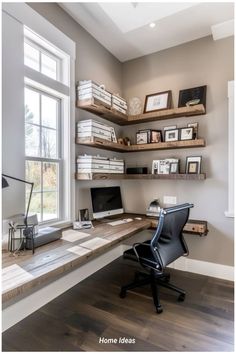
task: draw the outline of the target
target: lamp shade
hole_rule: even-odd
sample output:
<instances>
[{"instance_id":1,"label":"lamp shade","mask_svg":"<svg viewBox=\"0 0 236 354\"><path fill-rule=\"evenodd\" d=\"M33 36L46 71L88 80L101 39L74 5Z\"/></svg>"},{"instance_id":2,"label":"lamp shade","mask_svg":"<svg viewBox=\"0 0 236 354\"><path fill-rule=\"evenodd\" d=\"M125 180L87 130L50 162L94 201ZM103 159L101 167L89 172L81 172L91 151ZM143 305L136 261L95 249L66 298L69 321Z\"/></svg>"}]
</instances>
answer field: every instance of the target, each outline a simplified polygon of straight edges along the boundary
<instances>
[{"instance_id":1,"label":"lamp shade","mask_svg":"<svg viewBox=\"0 0 236 354\"><path fill-rule=\"evenodd\" d=\"M2 176L2 188L5 188L9 186L9 185L6 179Z\"/></svg>"}]
</instances>

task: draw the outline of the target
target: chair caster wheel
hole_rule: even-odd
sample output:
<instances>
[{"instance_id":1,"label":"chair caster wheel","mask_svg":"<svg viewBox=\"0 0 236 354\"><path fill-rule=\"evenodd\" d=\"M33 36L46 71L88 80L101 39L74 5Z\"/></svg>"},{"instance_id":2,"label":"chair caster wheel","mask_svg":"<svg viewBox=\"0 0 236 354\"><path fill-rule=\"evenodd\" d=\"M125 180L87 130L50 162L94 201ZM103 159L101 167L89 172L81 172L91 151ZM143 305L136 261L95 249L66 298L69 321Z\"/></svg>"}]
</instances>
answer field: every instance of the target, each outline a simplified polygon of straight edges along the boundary
<instances>
[{"instance_id":1,"label":"chair caster wheel","mask_svg":"<svg viewBox=\"0 0 236 354\"><path fill-rule=\"evenodd\" d=\"M121 290L120 293L119 297L120 295L120 298L125 298L126 296L126 290Z\"/></svg>"},{"instance_id":2,"label":"chair caster wheel","mask_svg":"<svg viewBox=\"0 0 236 354\"><path fill-rule=\"evenodd\" d=\"M157 308L156 306L156 311L159 315L160 314L164 311L163 310L162 306L158 306Z\"/></svg>"},{"instance_id":3,"label":"chair caster wheel","mask_svg":"<svg viewBox=\"0 0 236 354\"><path fill-rule=\"evenodd\" d=\"M178 298L179 303L180 302L183 302L185 299L185 294L180 294Z\"/></svg>"}]
</instances>

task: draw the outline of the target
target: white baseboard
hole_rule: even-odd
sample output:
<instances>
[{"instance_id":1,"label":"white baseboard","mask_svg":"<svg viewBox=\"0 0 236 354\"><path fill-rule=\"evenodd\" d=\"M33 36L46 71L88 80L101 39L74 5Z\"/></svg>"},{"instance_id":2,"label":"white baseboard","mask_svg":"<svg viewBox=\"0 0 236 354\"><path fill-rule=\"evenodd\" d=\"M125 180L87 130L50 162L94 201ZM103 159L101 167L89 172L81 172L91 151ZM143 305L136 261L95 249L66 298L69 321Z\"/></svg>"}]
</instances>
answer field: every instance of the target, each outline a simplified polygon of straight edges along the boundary
<instances>
[{"instance_id":1,"label":"white baseboard","mask_svg":"<svg viewBox=\"0 0 236 354\"><path fill-rule=\"evenodd\" d=\"M182 257L177 260L169 265L170 268L172 268L185 271L204 275L222 279L227 280L234 281L234 267L225 265L208 262L193 259L189 258Z\"/></svg>"}]
</instances>

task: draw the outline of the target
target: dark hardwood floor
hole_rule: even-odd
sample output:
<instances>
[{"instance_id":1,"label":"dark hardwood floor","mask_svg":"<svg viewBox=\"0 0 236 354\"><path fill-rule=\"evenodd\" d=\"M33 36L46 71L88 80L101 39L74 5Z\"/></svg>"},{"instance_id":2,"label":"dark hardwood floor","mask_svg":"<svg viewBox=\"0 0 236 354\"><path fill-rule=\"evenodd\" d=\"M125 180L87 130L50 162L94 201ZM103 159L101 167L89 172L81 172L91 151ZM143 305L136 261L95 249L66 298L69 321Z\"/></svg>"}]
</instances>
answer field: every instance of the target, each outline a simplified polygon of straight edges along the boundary
<instances>
[{"instance_id":1,"label":"dark hardwood floor","mask_svg":"<svg viewBox=\"0 0 236 354\"><path fill-rule=\"evenodd\" d=\"M157 315L154 308L149 287L144 287L128 293L126 299L120 299L118 295L120 286L132 280L134 272L138 266L134 263L118 259L57 298L2 334L2 351L9 351L165 351L234 351L234 296L233 283L231 282L176 270L170 270L171 276L171 282L187 291L186 301L177 303L177 296L167 289L161 289L161 302L164 310L162 314ZM117 343L99 343L99 340L117 339ZM121 343L125 339L136 343Z\"/></svg>"}]
</instances>

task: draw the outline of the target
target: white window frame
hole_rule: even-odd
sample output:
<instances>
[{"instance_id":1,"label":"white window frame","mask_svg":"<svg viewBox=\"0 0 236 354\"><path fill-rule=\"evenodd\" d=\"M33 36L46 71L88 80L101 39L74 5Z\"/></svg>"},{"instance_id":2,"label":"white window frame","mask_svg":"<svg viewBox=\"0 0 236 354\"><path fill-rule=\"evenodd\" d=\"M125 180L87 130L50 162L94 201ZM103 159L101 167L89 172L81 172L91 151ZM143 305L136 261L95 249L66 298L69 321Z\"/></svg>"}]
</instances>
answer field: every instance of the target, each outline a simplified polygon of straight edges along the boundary
<instances>
[{"instance_id":1,"label":"white window frame","mask_svg":"<svg viewBox=\"0 0 236 354\"><path fill-rule=\"evenodd\" d=\"M74 210L72 202L75 203L72 196L71 177L71 150L72 152L71 145L72 144L71 137L72 124L71 119L71 107L70 100L71 88L68 86L45 75L40 72L25 65L25 85L31 88L53 97L57 97L61 102L61 138L60 142L61 150L60 183L59 203L60 207L59 214L59 219L39 222L43 225L55 225L73 220ZM71 69L67 54L63 57L62 51L60 51L61 69L66 71L66 75L61 75L61 79L66 78L69 70ZM27 27L24 31L27 35L25 37L27 42L29 35L34 38L34 43L39 37L39 43L40 49L43 45L43 39L28 29ZM50 45L48 41L46 41L46 52L49 52ZM59 50L52 45L53 56ZM30 38L29 42L32 42L32 38ZM34 157L28 159L38 159Z\"/></svg>"},{"instance_id":2,"label":"white window frame","mask_svg":"<svg viewBox=\"0 0 236 354\"><path fill-rule=\"evenodd\" d=\"M57 78L55 81L61 82L63 84L69 87L70 87L70 56L68 55L64 52L53 45L48 41L44 38L34 32L29 28L25 26L24 27L24 41L29 43L29 44L33 46L41 52L57 60L59 68L59 70L57 74ZM41 71L41 62L40 64L40 71L34 70L44 75ZM44 76L46 76L53 80L55 80L46 75ZM40 57L41 59L41 54Z\"/></svg>"},{"instance_id":3,"label":"white window frame","mask_svg":"<svg viewBox=\"0 0 236 354\"><path fill-rule=\"evenodd\" d=\"M56 81L61 81L63 68L62 67L62 59L60 58L56 55L42 47L41 45L30 39L26 36L25 35L24 42L25 43L26 43L30 46L39 51L39 71L35 69L31 68L32 70L36 70L37 71L43 75L50 77L50 76L43 74L42 69L42 54L45 54L56 62Z\"/></svg>"},{"instance_id":4,"label":"white window frame","mask_svg":"<svg viewBox=\"0 0 236 354\"><path fill-rule=\"evenodd\" d=\"M26 83L25 88L36 92L40 94L40 113L39 111L40 120L39 124L34 123L30 123L31 125L39 127L40 131L40 152L42 152L41 139L41 132L44 127L50 130L50 127L47 127L41 124L42 123L41 118L41 95L47 96L51 98L58 100L57 124L58 123L57 131L58 129L57 140L57 146L58 158L48 158L43 156L37 157L39 156L35 156L25 155L25 161L30 161L54 163L58 163L58 182L57 180L58 188L58 193L57 218L52 219L44 221L42 220L40 221L40 225L47 224L52 222L59 221L63 219L63 174L62 143L63 139L62 138L62 103L60 98L54 95L50 94L45 90L42 90L28 84ZM43 214L42 201L43 196L41 194L41 208L40 213L42 217ZM43 180L42 171L41 169L41 181ZM39 192L32 192L35 193L39 193L43 194L42 190Z\"/></svg>"},{"instance_id":5,"label":"white window frame","mask_svg":"<svg viewBox=\"0 0 236 354\"><path fill-rule=\"evenodd\" d=\"M28 67L24 66L25 76L25 83L33 84L36 82L39 88L46 86L52 94L59 93L62 100L62 119L64 127L63 142L63 152L64 156L63 165L64 191L63 191L65 204L63 221L55 225L59 226L71 225L71 221L75 220L75 204L76 194L74 172L75 174L75 147L74 140L75 114L75 72L76 46L75 42L51 23L25 3L5 3L2 4L2 10L22 24L25 35L27 30L38 38L39 42L42 38L45 44L47 42L54 45L55 53L62 58L62 63L67 67L63 68L64 75L61 82L56 81ZM24 36L22 36L22 47L23 49Z\"/></svg>"}]
</instances>

